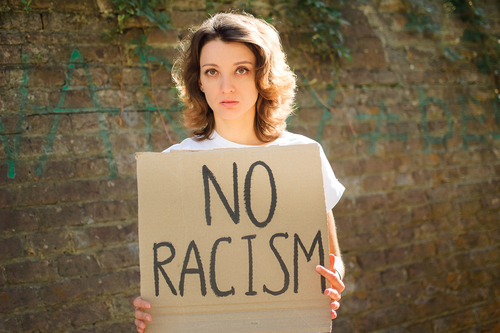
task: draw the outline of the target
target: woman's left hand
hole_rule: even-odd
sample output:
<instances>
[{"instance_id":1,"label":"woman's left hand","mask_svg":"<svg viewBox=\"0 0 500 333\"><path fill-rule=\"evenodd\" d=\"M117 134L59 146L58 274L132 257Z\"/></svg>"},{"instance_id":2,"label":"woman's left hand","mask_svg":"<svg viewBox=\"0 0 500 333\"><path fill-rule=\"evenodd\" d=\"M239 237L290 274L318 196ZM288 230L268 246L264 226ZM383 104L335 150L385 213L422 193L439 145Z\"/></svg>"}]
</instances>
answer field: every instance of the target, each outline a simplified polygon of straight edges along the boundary
<instances>
[{"instance_id":1,"label":"woman's left hand","mask_svg":"<svg viewBox=\"0 0 500 333\"><path fill-rule=\"evenodd\" d=\"M320 265L316 266L316 271L324 277L330 282L331 287L325 290L325 294L331 298L331 318L334 319L338 316L336 312L339 309L340 305L341 294L345 288L344 284L336 272L335 268L335 256L332 254L330 254L330 270Z\"/></svg>"}]
</instances>

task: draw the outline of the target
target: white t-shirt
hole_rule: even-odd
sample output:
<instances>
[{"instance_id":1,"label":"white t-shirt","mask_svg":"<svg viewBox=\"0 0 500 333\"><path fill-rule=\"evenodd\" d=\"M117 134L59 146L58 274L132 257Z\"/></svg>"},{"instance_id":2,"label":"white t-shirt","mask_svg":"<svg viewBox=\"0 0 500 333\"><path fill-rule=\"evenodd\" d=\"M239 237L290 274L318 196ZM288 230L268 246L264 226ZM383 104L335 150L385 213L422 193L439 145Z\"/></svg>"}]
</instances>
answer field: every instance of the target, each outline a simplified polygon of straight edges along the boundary
<instances>
[{"instance_id":1,"label":"white t-shirt","mask_svg":"<svg viewBox=\"0 0 500 333\"><path fill-rule=\"evenodd\" d=\"M322 169L325 197L325 203L328 212L338 203L345 189L345 187L338 181L324 152L321 146L315 141L302 135L290 133L285 130L279 138L265 146L278 145L286 145L305 144L316 143L320 148L320 153ZM200 141L196 141L190 138L183 140L181 143L172 145L171 147L162 152L168 152L172 150L205 150L217 148L232 148L255 147L255 146L246 145L235 143L224 138L214 131L209 139Z\"/></svg>"}]
</instances>

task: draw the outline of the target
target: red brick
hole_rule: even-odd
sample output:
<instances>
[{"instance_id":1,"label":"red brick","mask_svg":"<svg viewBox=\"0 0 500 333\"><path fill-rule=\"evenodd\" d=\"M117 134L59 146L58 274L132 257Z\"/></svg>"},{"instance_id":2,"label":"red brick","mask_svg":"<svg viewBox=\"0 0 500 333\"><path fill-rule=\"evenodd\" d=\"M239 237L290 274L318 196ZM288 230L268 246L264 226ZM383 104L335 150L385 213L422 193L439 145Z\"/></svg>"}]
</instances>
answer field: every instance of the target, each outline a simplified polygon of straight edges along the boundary
<instances>
[{"instance_id":1,"label":"red brick","mask_svg":"<svg viewBox=\"0 0 500 333\"><path fill-rule=\"evenodd\" d=\"M36 211L32 209L28 209L24 210L6 210L0 211L0 233L7 234L15 232L19 232L36 230L38 227L38 221Z\"/></svg>"},{"instance_id":2,"label":"red brick","mask_svg":"<svg viewBox=\"0 0 500 333\"><path fill-rule=\"evenodd\" d=\"M457 313L441 318L434 320L434 332L443 332L459 328L469 327L475 323L475 316L473 310L468 310L461 312Z\"/></svg>"},{"instance_id":3,"label":"red brick","mask_svg":"<svg viewBox=\"0 0 500 333\"><path fill-rule=\"evenodd\" d=\"M73 71L73 75L71 79L70 86L89 86L89 78L91 83L95 86L101 86L106 84L108 80L108 76L105 68L91 68L78 68ZM89 75L90 77L86 76Z\"/></svg>"},{"instance_id":4,"label":"red brick","mask_svg":"<svg viewBox=\"0 0 500 333\"><path fill-rule=\"evenodd\" d=\"M122 292L130 287L130 283L127 272L116 272L102 276L100 278L102 282L102 288L104 293L109 294L113 294Z\"/></svg>"},{"instance_id":5,"label":"red brick","mask_svg":"<svg viewBox=\"0 0 500 333\"><path fill-rule=\"evenodd\" d=\"M28 71L28 87L42 87L46 88L53 87L61 87L64 83L64 74L62 69L50 68L38 68L33 70Z\"/></svg>"},{"instance_id":6,"label":"red brick","mask_svg":"<svg viewBox=\"0 0 500 333\"><path fill-rule=\"evenodd\" d=\"M463 288L467 288L470 285L471 281L469 277L469 274L465 271L452 271L447 273L446 281L447 285L447 287L452 289L453 290L458 290Z\"/></svg>"},{"instance_id":7,"label":"red brick","mask_svg":"<svg viewBox=\"0 0 500 333\"><path fill-rule=\"evenodd\" d=\"M97 261L93 255L79 254L81 255L63 255L57 258L58 266L58 271L59 275L63 277L86 276L92 275L100 272L101 270L97 262Z\"/></svg>"},{"instance_id":8,"label":"red brick","mask_svg":"<svg viewBox=\"0 0 500 333\"><path fill-rule=\"evenodd\" d=\"M370 301L370 308L373 309L388 308L386 307L394 306L400 304L399 294L396 289L388 288L379 289L374 291L369 292L367 297Z\"/></svg>"},{"instance_id":9,"label":"red brick","mask_svg":"<svg viewBox=\"0 0 500 333\"><path fill-rule=\"evenodd\" d=\"M86 181L76 181L66 182L61 184L59 189L61 194L60 199L61 201L66 202L83 201L96 200L100 198L100 181L95 181L90 180Z\"/></svg>"},{"instance_id":10,"label":"red brick","mask_svg":"<svg viewBox=\"0 0 500 333\"><path fill-rule=\"evenodd\" d=\"M420 260L430 258L435 256L436 254L436 247L434 243L432 242L428 242L426 243L414 244L411 249L411 255L413 259Z\"/></svg>"},{"instance_id":11,"label":"red brick","mask_svg":"<svg viewBox=\"0 0 500 333\"><path fill-rule=\"evenodd\" d=\"M91 177L99 177L106 176L110 175L110 166L109 162L107 158L100 157L98 158L86 158L78 159L75 166L76 170L76 177L81 178L86 177L84 178Z\"/></svg>"},{"instance_id":12,"label":"red brick","mask_svg":"<svg viewBox=\"0 0 500 333\"><path fill-rule=\"evenodd\" d=\"M103 269L107 270L126 267L135 266L139 264L138 255L138 248L137 244L130 244L130 245L118 248L108 249L97 254L98 261Z\"/></svg>"},{"instance_id":13,"label":"red brick","mask_svg":"<svg viewBox=\"0 0 500 333\"><path fill-rule=\"evenodd\" d=\"M12 258L21 257L24 253L24 247L20 238L15 236L14 237L6 238L2 239L0 243L0 260L10 259Z\"/></svg>"},{"instance_id":14,"label":"red brick","mask_svg":"<svg viewBox=\"0 0 500 333\"><path fill-rule=\"evenodd\" d=\"M107 320L111 318L111 314L107 305L103 302L95 302L79 305L73 306L67 310L71 323L74 327L78 327L86 325L90 325L98 323L98 322Z\"/></svg>"},{"instance_id":15,"label":"red brick","mask_svg":"<svg viewBox=\"0 0 500 333\"><path fill-rule=\"evenodd\" d=\"M370 195L372 196L367 196L357 197L356 199L355 206L358 211L371 211L380 209L385 208L386 204L386 200L384 195Z\"/></svg>"},{"instance_id":16,"label":"red brick","mask_svg":"<svg viewBox=\"0 0 500 333\"><path fill-rule=\"evenodd\" d=\"M353 204L354 206L353 200L352 200L348 198L343 198L333 209L333 213L335 217L340 216L351 214L353 209L354 209Z\"/></svg>"},{"instance_id":17,"label":"red brick","mask_svg":"<svg viewBox=\"0 0 500 333\"><path fill-rule=\"evenodd\" d=\"M461 251L467 250L471 250L477 248L482 248L488 246L488 235L485 233L469 233L467 234L459 235L455 237L456 248Z\"/></svg>"},{"instance_id":18,"label":"red brick","mask_svg":"<svg viewBox=\"0 0 500 333\"><path fill-rule=\"evenodd\" d=\"M93 240L97 244L104 246L115 243L120 243L137 241L137 226L138 225L134 224L124 226L120 225L103 227L93 228L89 228L89 238Z\"/></svg>"},{"instance_id":19,"label":"red brick","mask_svg":"<svg viewBox=\"0 0 500 333\"><path fill-rule=\"evenodd\" d=\"M71 249L71 235L69 234L67 229L56 229L45 232L39 232L27 235L26 240L29 254L44 255L65 251Z\"/></svg>"},{"instance_id":20,"label":"red brick","mask_svg":"<svg viewBox=\"0 0 500 333\"><path fill-rule=\"evenodd\" d=\"M119 179L107 180L101 181L101 190L102 196L108 199L121 199L130 197L134 199L137 195L137 183L136 179L121 178L123 179Z\"/></svg>"},{"instance_id":21,"label":"red brick","mask_svg":"<svg viewBox=\"0 0 500 333\"><path fill-rule=\"evenodd\" d=\"M50 160L46 162L40 175L34 177L37 181L44 180L44 181L51 180L57 180L66 179L74 177L75 173L75 166L73 161L69 160Z\"/></svg>"},{"instance_id":22,"label":"red brick","mask_svg":"<svg viewBox=\"0 0 500 333\"><path fill-rule=\"evenodd\" d=\"M36 210L36 213L39 218L40 228L54 228L66 226L71 226L80 225L84 223L84 217L82 209L79 205L59 205L55 206L47 206Z\"/></svg>"},{"instance_id":23,"label":"red brick","mask_svg":"<svg viewBox=\"0 0 500 333\"><path fill-rule=\"evenodd\" d=\"M101 325L97 324L92 326L92 328L82 329L71 331L71 333L106 333L110 332L117 333L128 333L137 329L134 324L130 322L125 322L123 323L105 323Z\"/></svg>"},{"instance_id":24,"label":"red brick","mask_svg":"<svg viewBox=\"0 0 500 333\"><path fill-rule=\"evenodd\" d=\"M459 304L459 301L456 295L444 295L429 299L423 299L416 302L412 305L412 310L414 314L419 316L424 317L432 315L438 315L457 308Z\"/></svg>"},{"instance_id":25,"label":"red brick","mask_svg":"<svg viewBox=\"0 0 500 333\"><path fill-rule=\"evenodd\" d=\"M356 277L354 283L358 292L376 289L381 287L383 286L379 272L375 272L365 271L364 273L359 276Z\"/></svg>"},{"instance_id":26,"label":"red brick","mask_svg":"<svg viewBox=\"0 0 500 333\"><path fill-rule=\"evenodd\" d=\"M22 206L41 205L45 205L55 203L58 201L58 194L55 185L51 183L37 183L39 184L21 186L17 187L10 187L8 194L13 197L13 202L10 204L18 207Z\"/></svg>"},{"instance_id":27,"label":"red brick","mask_svg":"<svg viewBox=\"0 0 500 333\"><path fill-rule=\"evenodd\" d=\"M489 287L485 287L479 286L480 287L475 287L464 289L458 292L458 297L460 301L459 304L463 306L471 305L476 304L481 304L491 299Z\"/></svg>"},{"instance_id":28,"label":"red brick","mask_svg":"<svg viewBox=\"0 0 500 333\"><path fill-rule=\"evenodd\" d=\"M66 91L64 101L63 99L63 104L61 108L75 109L78 108L88 108L93 107L92 97L91 99L90 91L86 89L82 90L70 90ZM63 97L61 92L52 92L49 97L52 104L58 106L60 101Z\"/></svg>"},{"instance_id":29,"label":"red brick","mask_svg":"<svg viewBox=\"0 0 500 333\"><path fill-rule=\"evenodd\" d=\"M127 275L129 283L130 288L138 288L140 285L140 273L137 267L136 269L129 270L127 271Z\"/></svg>"},{"instance_id":30,"label":"red brick","mask_svg":"<svg viewBox=\"0 0 500 333\"><path fill-rule=\"evenodd\" d=\"M45 282L50 281L54 279L56 274L55 269L52 264L52 263L46 260L40 261L28 261L7 265L5 267L6 274L7 280L9 284L14 284L30 282Z\"/></svg>"},{"instance_id":31,"label":"red brick","mask_svg":"<svg viewBox=\"0 0 500 333\"><path fill-rule=\"evenodd\" d=\"M364 178L363 184L363 188L366 193L373 192L387 192L396 186L395 179L395 175L376 175L374 176L368 176Z\"/></svg>"},{"instance_id":32,"label":"red brick","mask_svg":"<svg viewBox=\"0 0 500 333\"><path fill-rule=\"evenodd\" d=\"M42 303L46 306L62 304L89 299L103 294L102 283L100 276L96 275L88 277L81 277L67 281L40 286L39 296Z\"/></svg>"},{"instance_id":33,"label":"red brick","mask_svg":"<svg viewBox=\"0 0 500 333\"><path fill-rule=\"evenodd\" d=\"M441 264L439 261L430 259L432 260L427 260L429 261L415 263L408 265L407 269L409 278L412 279L416 279L423 278L440 274L444 273L445 268Z\"/></svg>"},{"instance_id":34,"label":"red brick","mask_svg":"<svg viewBox=\"0 0 500 333\"><path fill-rule=\"evenodd\" d=\"M18 288L13 288L3 289L0 293L0 313L5 314L18 310L29 308L36 306L37 302L36 294L34 288L30 287L20 287Z\"/></svg>"},{"instance_id":35,"label":"red brick","mask_svg":"<svg viewBox=\"0 0 500 333\"><path fill-rule=\"evenodd\" d=\"M479 322L484 322L493 318L499 318L500 316L500 303L498 302L493 302L484 306L479 306L477 310L477 313L479 317Z\"/></svg>"},{"instance_id":36,"label":"red brick","mask_svg":"<svg viewBox=\"0 0 500 333\"><path fill-rule=\"evenodd\" d=\"M350 315L359 313L369 309L370 307L370 300L367 298L368 294L366 293L358 293L352 296L342 297L341 303L342 313L344 315Z\"/></svg>"},{"instance_id":37,"label":"red brick","mask_svg":"<svg viewBox=\"0 0 500 333\"><path fill-rule=\"evenodd\" d=\"M124 220L130 218L136 217L137 213L134 206L134 202L129 200L122 200L118 201L104 201L89 203L84 204L83 206L86 216L96 221Z\"/></svg>"},{"instance_id":38,"label":"red brick","mask_svg":"<svg viewBox=\"0 0 500 333\"><path fill-rule=\"evenodd\" d=\"M412 312L407 305L398 305L398 306L391 308L372 311L367 313L356 321L354 325L359 331L366 332L376 330L378 330L392 326L396 324L405 322L407 320L412 316Z\"/></svg>"},{"instance_id":39,"label":"red brick","mask_svg":"<svg viewBox=\"0 0 500 333\"><path fill-rule=\"evenodd\" d=\"M13 318L3 317L4 318L0 318L0 332L11 333L19 333L18 325L17 321Z\"/></svg>"},{"instance_id":40,"label":"red brick","mask_svg":"<svg viewBox=\"0 0 500 333\"><path fill-rule=\"evenodd\" d=\"M403 263L409 260L409 256L411 252L411 247L409 246L407 247L396 247L385 250L385 253L386 261L389 265L393 265Z\"/></svg>"},{"instance_id":41,"label":"red brick","mask_svg":"<svg viewBox=\"0 0 500 333\"><path fill-rule=\"evenodd\" d=\"M385 286L393 286L407 281L407 274L406 270L402 267L397 267L395 268L390 268L382 272L381 273L381 278ZM391 264L390 261L389 264Z\"/></svg>"},{"instance_id":42,"label":"red brick","mask_svg":"<svg viewBox=\"0 0 500 333\"><path fill-rule=\"evenodd\" d=\"M62 309L56 309L58 310L47 311L43 311L31 313L26 313L20 316L19 317L22 328L24 333L48 333L56 331L65 330L70 329L70 322L67 315L66 311Z\"/></svg>"},{"instance_id":43,"label":"red brick","mask_svg":"<svg viewBox=\"0 0 500 333\"><path fill-rule=\"evenodd\" d=\"M383 222L380 224L389 227L398 227L402 226L407 225L412 222L412 217L410 212L406 209L404 208L402 209L386 211L383 215L383 219L382 217ZM391 241L393 240L388 240Z\"/></svg>"}]
</instances>

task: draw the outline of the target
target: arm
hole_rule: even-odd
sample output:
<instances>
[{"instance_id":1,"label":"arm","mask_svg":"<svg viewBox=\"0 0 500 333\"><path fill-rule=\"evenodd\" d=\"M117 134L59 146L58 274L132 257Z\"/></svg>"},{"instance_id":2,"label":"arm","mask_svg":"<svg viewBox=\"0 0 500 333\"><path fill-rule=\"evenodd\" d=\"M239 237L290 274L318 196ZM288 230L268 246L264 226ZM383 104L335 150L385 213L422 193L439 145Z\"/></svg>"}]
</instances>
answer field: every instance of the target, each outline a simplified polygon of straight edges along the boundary
<instances>
[{"instance_id":1,"label":"arm","mask_svg":"<svg viewBox=\"0 0 500 333\"><path fill-rule=\"evenodd\" d=\"M332 212L330 210L327 214L329 236L330 254L330 268L329 270L324 267L319 265L316 267L316 271L327 279L330 283L331 287L325 290L325 294L331 298L331 318L334 319L338 316L336 312L340 306L341 293L346 288L336 272L337 270L343 278L345 272L344 265L341 258L337 237L335 224Z\"/></svg>"},{"instance_id":2,"label":"arm","mask_svg":"<svg viewBox=\"0 0 500 333\"><path fill-rule=\"evenodd\" d=\"M331 210L327 213L328 230L330 255L331 254L335 255L335 263L334 268L339 272L341 277L343 278L345 274L345 268L342 260L339 246L338 242L335 222L333 214Z\"/></svg>"}]
</instances>

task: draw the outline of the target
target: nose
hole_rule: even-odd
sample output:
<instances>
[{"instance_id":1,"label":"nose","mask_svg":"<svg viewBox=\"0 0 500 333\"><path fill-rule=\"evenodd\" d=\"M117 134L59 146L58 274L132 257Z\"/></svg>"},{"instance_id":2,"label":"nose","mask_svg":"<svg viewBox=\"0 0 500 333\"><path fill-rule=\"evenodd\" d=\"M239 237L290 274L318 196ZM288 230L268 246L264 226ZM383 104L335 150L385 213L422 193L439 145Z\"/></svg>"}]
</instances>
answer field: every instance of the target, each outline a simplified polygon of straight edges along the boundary
<instances>
[{"instance_id":1,"label":"nose","mask_svg":"<svg viewBox=\"0 0 500 333\"><path fill-rule=\"evenodd\" d=\"M225 94L233 93L235 90L233 79L232 80L231 76L223 76L221 82L221 91L224 95Z\"/></svg>"}]
</instances>

